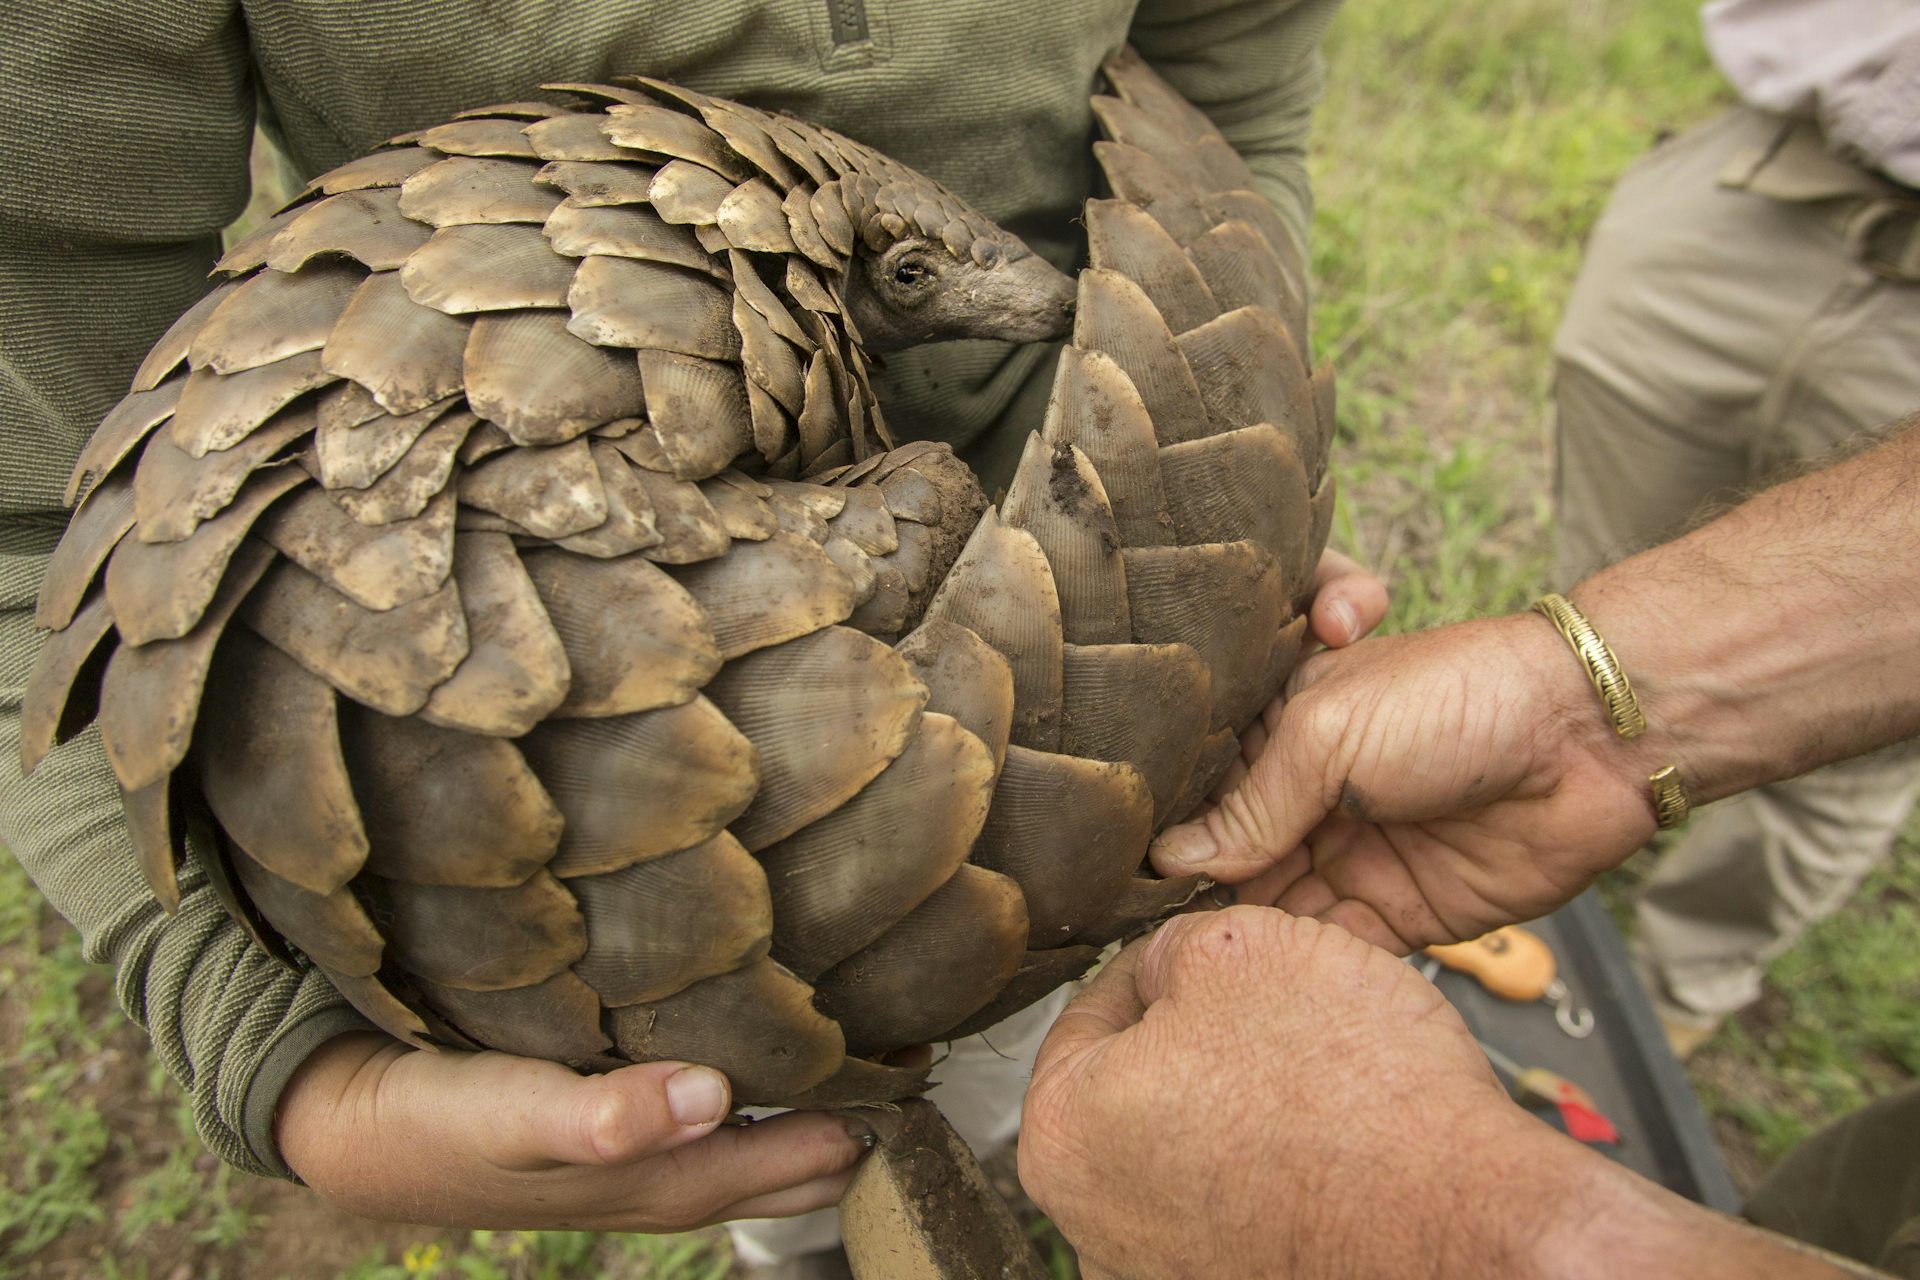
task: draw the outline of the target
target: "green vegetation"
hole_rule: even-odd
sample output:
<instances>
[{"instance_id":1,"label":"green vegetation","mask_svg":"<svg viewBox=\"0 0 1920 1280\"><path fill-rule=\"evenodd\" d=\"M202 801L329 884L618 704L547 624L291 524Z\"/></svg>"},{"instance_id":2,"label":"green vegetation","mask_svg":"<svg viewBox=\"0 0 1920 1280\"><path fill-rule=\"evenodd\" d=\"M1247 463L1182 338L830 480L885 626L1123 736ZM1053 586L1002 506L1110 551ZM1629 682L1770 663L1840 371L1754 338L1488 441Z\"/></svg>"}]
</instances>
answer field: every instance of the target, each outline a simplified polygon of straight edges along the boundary
<instances>
[{"instance_id":1,"label":"green vegetation","mask_svg":"<svg viewBox=\"0 0 1920 1280\"><path fill-rule=\"evenodd\" d=\"M99 1106L79 1087L102 1051L107 1022L85 996L100 983L99 975L81 961L71 940L57 933L49 945L42 924L43 907L18 867L9 860L0 865L0 938L7 940L0 958L1 1027L7 1029L0 1056L7 1087L0 1091L0 1133L4 1133L8 1178L0 1190L0 1265L32 1254L66 1234L102 1223L105 1216L92 1170L109 1149L109 1132Z\"/></svg>"},{"instance_id":2,"label":"green vegetation","mask_svg":"<svg viewBox=\"0 0 1920 1280\"><path fill-rule=\"evenodd\" d=\"M1689 1064L1690 1074L1708 1109L1721 1118L1721 1135L1737 1178L1749 1181L1831 1117L1853 1109L1920 1075L1920 1018L1915 1012L1920 990L1920 825L1910 825L1892 864L1870 878L1853 906L1820 924L1770 967L1768 995L1719 1033Z\"/></svg>"},{"instance_id":3,"label":"green vegetation","mask_svg":"<svg viewBox=\"0 0 1920 1280\"><path fill-rule=\"evenodd\" d=\"M612 1280L725 1280L733 1271L731 1255L715 1233L654 1237L616 1237L574 1232L519 1233L471 1232L457 1243L434 1241L408 1246L394 1262L377 1253L341 1272L342 1280L569 1280L587 1275Z\"/></svg>"},{"instance_id":4,"label":"green vegetation","mask_svg":"<svg viewBox=\"0 0 1920 1280\"><path fill-rule=\"evenodd\" d=\"M1663 130L1683 127L1713 110L1724 93L1699 44L1696 0L1350 0L1329 44L1329 89L1316 144L1318 351L1341 367L1340 542L1388 574L1395 596L1390 627L1404 629L1521 605L1546 583L1549 534L1549 341L1577 263L1580 243L1619 171ZM556 1233L449 1233L370 1226L326 1210L300 1191L231 1174L202 1152L175 1091L153 1073L141 1038L114 1008L109 987L9 860L0 863L0 1276L351 1278L355 1280L539 1280L578 1275L661 1280L719 1280L733 1268L724 1240L715 1232L657 1239ZM1910 838L1897 865L1774 967L1770 998L1709 1045L1693 1068L1739 1176L1750 1178L1817 1123L1920 1072L1920 843ZM1071 1254L1042 1220L1034 1229L1055 1277L1074 1275ZM1633 878L1625 874L1612 896L1624 902Z\"/></svg>"},{"instance_id":5,"label":"green vegetation","mask_svg":"<svg viewBox=\"0 0 1920 1280\"><path fill-rule=\"evenodd\" d=\"M1510 0L1374 2L1349 3L1330 39L1328 91L1315 144L1316 353L1339 367L1343 503L1337 536L1390 578L1395 599L1390 626L1404 630L1523 604L1542 587L1548 561L1548 345L1578 262L1580 243L1618 173L1658 135L1706 115L1723 93L1702 48L1691 0Z\"/></svg>"}]
</instances>

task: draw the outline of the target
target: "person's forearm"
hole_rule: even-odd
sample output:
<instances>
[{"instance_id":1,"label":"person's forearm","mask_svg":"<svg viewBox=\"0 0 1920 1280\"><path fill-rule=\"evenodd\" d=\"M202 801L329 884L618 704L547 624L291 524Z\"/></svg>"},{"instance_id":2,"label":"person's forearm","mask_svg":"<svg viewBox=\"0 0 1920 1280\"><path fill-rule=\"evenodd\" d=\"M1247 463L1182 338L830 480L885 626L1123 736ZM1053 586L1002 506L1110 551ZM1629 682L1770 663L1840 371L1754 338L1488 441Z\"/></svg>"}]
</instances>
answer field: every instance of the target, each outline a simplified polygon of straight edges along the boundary
<instances>
[{"instance_id":1,"label":"person's forearm","mask_svg":"<svg viewBox=\"0 0 1920 1280\"><path fill-rule=\"evenodd\" d=\"M1696 804L1920 735L1920 427L1915 419L1877 448L1762 493L1688 535L1599 572L1568 593L1612 646L1646 713L1647 733L1619 750L1636 770L1676 764Z\"/></svg>"},{"instance_id":2,"label":"person's forearm","mask_svg":"<svg viewBox=\"0 0 1920 1280\"><path fill-rule=\"evenodd\" d=\"M1541 1280L1605 1280L1624 1275L1683 1275L1695 1280L1824 1280L1874 1273L1692 1202L1576 1143L1489 1091L1463 1094L1443 1090L1426 1096L1431 1108L1421 1139L1403 1138L1396 1177L1375 1164L1364 1171L1331 1163L1320 1171L1330 1184L1370 1185L1380 1199L1342 1197L1301 1213L1320 1222L1326 1232L1320 1247L1297 1256L1300 1274L1334 1274L1330 1253L1369 1273L1537 1277Z\"/></svg>"},{"instance_id":3,"label":"person's forearm","mask_svg":"<svg viewBox=\"0 0 1920 1280\"><path fill-rule=\"evenodd\" d=\"M1834 1280L1838 1277L1878 1275L1869 1269L1694 1204L1559 1136L1542 1132L1541 1139L1558 1148L1547 1167L1528 1171L1534 1180L1567 1188L1535 1242L1530 1274L1564 1280L1597 1280L1624 1275L1684 1275L1697 1280L1741 1280L1758 1275L1780 1280Z\"/></svg>"},{"instance_id":4,"label":"person's forearm","mask_svg":"<svg viewBox=\"0 0 1920 1280\"><path fill-rule=\"evenodd\" d=\"M1832 1280L1836 1277L1872 1273L1691 1202L1558 1133L1505 1102L1482 1103L1453 1115L1446 1138L1458 1163L1449 1185L1434 1187L1431 1206L1407 1206L1399 1232L1413 1232L1404 1256L1433 1258L1442 1273L1538 1277L1548 1280L1600 1280L1625 1275L1683 1275L1695 1280L1741 1280L1758 1275L1780 1280Z\"/></svg>"}]
</instances>

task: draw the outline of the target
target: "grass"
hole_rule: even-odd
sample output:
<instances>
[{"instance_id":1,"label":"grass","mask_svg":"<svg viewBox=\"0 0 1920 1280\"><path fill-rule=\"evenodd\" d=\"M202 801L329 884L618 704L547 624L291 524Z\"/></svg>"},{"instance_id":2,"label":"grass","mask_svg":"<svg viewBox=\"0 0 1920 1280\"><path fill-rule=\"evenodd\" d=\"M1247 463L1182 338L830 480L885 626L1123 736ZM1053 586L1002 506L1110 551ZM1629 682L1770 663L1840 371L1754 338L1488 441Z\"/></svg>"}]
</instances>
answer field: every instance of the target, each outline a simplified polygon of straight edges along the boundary
<instances>
[{"instance_id":1,"label":"grass","mask_svg":"<svg viewBox=\"0 0 1920 1280\"><path fill-rule=\"evenodd\" d=\"M1580 243L1619 171L1659 133L1703 116L1722 96L1698 36L1696 7L1688 3L1611 0L1422 0L1396 4L1362 1L1338 18L1328 49L1329 89L1319 122L1313 168L1319 205L1315 223L1316 349L1340 370L1340 538L1393 582L1392 628L1410 629L1521 605L1543 585L1550 555L1546 414L1550 371L1547 347L1577 265Z\"/></svg>"},{"instance_id":2,"label":"grass","mask_svg":"<svg viewBox=\"0 0 1920 1280\"><path fill-rule=\"evenodd\" d=\"M10 860L0 864L0 938L8 939L0 970L0 1023L7 1031L0 1069L10 1087L0 1091L0 1132L4 1133L10 1169L0 1192L0 1264L31 1255L72 1231L102 1223L105 1217L93 1171L110 1146L110 1134L98 1106L79 1089L101 1052L108 1031L88 995L101 976L80 960L72 940L43 926L44 909L20 870Z\"/></svg>"},{"instance_id":3,"label":"grass","mask_svg":"<svg viewBox=\"0 0 1920 1280\"><path fill-rule=\"evenodd\" d=\"M374 1253L341 1273L342 1280L568 1280L583 1276L605 1277L609 1280L724 1280L734 1271L731 1256L723 1241L713 1233L656 1237L634 1236L618 1237L576 1232L473 1232L408 1246L395 1261Z\"/></svg>"},{"instance_id":4,"label":"grass","mask_svg":"<svg viewBox=\"0 0 1920 1280\"><path fill-rule=\"evenodd\" d=\"M184 1247L215 1255L238 1249L263 1222L247 1205L251 1180L209 1157L194 1134L189 1108L147 1053L144 1037L119 1014L103 971L81 959L76 937L44 905L15 862L0 859L0 1153L0 1275L98 1274L137 1277Z\"/></svg>"},{"instance_id":5,"label":"grass","mask_svg":"<svg viewBox=\"0 0 1920 1280\"><path fill-rule=\"evenodd\" d=\"M1389 628L1408 629L1521 605L1546 584L1551 517L1548 487L1549 342L1578 261L1579 245L1619 171L1660 133L1703 118L1725 99L1698 39L1696 0L1350 0L1329 41L1330 85L1316 140L1317 349L1341 368L1340 541L1388 575L1395 598ZM733 1270L724 1241L714 1233L659 1238L381 1228L332 1213L299 1191L230 1174L200 1150L175 1089L150 1071L142 1039L115 1011L107 985L7 859L0 865L0 1275L156 1280L186 1277L533 1280L579 1275L658 1280L717 1280ZM1767 1000L1707 1046L1693 1070L1738 1175L1748 1180L1818 1123L1915 1075L1920 1058L1920 846L1910 837L1895 865L1773 967ZM1040 1223L1035 1234L1056 1280L1074 1275L1071 1253ZM1614 888L1616 902L1632 892L1631 869Z\"/></svg>"},{"instance_id":6,"label":"grass","mask_svg":"<svg viewBox=\"0 0 1920 1280\"><path fill-rule=\"evenodd\" d=\"M1914 1013L1920 992L1920 825L1911 823L1891 863L1871 876L1852 906L1815 926L1802 941L1770 966L1766 996L1731 1022L1688 1063L1696 1088L1716 1118L1735 1178L1748 1185L1828 1118L1851 1111L1920 1075L1920 1018Z\"/></svg>"}]
</instances>

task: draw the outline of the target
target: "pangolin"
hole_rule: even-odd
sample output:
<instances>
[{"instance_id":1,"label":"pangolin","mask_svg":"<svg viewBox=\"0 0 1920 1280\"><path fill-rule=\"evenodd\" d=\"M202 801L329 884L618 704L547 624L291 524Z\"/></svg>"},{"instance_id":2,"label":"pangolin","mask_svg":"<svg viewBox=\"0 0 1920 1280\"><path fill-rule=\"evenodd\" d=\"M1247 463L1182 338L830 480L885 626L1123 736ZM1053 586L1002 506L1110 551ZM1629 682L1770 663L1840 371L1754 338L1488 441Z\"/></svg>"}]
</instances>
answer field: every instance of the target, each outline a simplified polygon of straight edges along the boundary
<instances>
[{"instance_id":1,"label":"pangolin","mask_svg":"<svg viewBox=\"0 0 1920 1280\"><path fill-rule=\"evenodd\" d=\"M97 718L148 883L169 906L186 855L263 948L318 968L377 1025L420 1047L491 1047L597 1068L670 1057L720 1066L741 1102L819 1107L900 1098L924 1088L925 1072L883 1063L890 1050L978 1031L1087 969L1103 945L1182 903L1196 887L1141 873L1152 831L1192 810L1236 753L1236 735L1285 681L1303 638L1302 598L1331 517L1332 378L1307 368L1303 271L1292 238L1219 133L1129 51L1108 60L1096 151L1112 193L1085 206L1089 266L1072 282L936 183L838 133L652 80L552 87L559 100L487 107L402 138L325 175L218 263L219 284L160 339L78 460L69 497L80 502L38 600L46 641L23 708L25 767ZM1069 335L1045 415L997 505L946 446L892 441L868 381L869 353L962 335L1029 341Z\"/></svg>"}]
</instances>

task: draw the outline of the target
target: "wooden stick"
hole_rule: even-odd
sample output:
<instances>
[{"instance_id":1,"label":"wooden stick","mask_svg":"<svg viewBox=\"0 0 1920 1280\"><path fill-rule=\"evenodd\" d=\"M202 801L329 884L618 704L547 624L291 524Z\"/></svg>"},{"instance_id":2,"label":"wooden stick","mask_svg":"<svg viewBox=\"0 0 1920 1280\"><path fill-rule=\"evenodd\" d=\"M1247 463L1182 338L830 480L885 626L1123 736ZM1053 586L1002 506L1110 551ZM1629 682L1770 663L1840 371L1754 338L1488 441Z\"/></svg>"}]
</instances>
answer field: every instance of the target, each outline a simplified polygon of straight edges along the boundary
<instances>
[{"instance_id":1,"label":"wooden stick","mask_svg":"<svg viewBox=\"0 0 1920 1280\"><path fill-rule=\"evenodd\" d=\"M891 1108L863 1112L861 1117L874 1127L879 1142L858 1172L840 1207L842 1234L856 1280L1048 1280L1048 1274L1008 1205L993 1188L968 1147L934 1105L916 1098Z\"/></svg>"}]
</instances>

